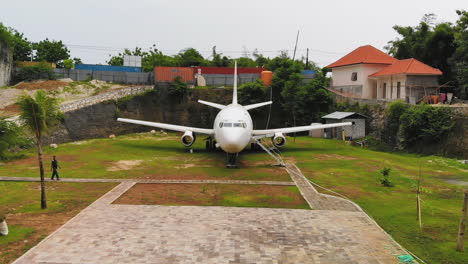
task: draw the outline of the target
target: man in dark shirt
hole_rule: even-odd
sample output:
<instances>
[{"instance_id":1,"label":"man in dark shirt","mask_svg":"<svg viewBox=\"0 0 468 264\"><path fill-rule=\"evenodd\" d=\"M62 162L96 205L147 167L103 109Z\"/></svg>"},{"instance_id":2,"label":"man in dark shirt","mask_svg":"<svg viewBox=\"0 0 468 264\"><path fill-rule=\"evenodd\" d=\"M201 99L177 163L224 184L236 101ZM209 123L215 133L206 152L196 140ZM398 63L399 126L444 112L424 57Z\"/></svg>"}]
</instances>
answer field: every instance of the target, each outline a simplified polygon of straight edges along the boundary
<instances>
[{"instance_id":1,"label":"man in dark shirt","mask_svg":"<svg viewBox=\"0 0 468 264\"><path fill-rule=\"evenodd\" d=\"M53 172L52 175L51 180L54 180L55 175L56 177L57 178L55 179L60 180L58 172L58 169L61 168L58 164L58 161L56 160L56 156L53 156L53 159L51 163L51 168Z\"/></svg>"}]
</instances>

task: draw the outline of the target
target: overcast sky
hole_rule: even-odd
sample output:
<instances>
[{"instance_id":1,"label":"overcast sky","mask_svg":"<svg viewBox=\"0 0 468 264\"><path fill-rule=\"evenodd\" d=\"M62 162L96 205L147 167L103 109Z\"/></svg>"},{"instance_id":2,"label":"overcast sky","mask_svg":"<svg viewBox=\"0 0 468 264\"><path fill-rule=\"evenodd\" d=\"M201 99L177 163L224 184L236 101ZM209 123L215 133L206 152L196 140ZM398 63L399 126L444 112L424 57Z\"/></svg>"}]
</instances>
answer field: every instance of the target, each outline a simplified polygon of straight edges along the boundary
<instances>
[{"instance_id":1,"label":"overcast sky","mask_svg":"<svg viewBox=\"0 0 468 264\"><path fill-rule=\"evenodd\" d=\"M234 58L240 56L246 52L250 53L256 48L265 55L271 57L277 55L280 50L288 50L292 57L297 30L300 30L297 57L305 56L306 47L310 49L309 58L321 66L325 66L361 45L370 44L380 49L397 36L392 28L393 25L416 26L425 13L435 13L440 21L454 22L457 18L456 9L468 9L468 0L398 0L388 1L366 0L330 0L326 1L298 0L238 0L234 1L212 0L135 0L131 1L115 0L82 0L78 1L48 0L35 1L17 0L12 1L4 0L0 6L0 22L23 32L31 41L39 41L46 38L60 40L67 44L73 57L81 57L84 63L105 63L110 54L116 54L125 47L132 48L136 46L147 48L154 44L164 53L172 55L185 48L192 47L202 52L204 56L210 56L212 46L217 45L217 51Z\"/></svg>"}]
</instances>

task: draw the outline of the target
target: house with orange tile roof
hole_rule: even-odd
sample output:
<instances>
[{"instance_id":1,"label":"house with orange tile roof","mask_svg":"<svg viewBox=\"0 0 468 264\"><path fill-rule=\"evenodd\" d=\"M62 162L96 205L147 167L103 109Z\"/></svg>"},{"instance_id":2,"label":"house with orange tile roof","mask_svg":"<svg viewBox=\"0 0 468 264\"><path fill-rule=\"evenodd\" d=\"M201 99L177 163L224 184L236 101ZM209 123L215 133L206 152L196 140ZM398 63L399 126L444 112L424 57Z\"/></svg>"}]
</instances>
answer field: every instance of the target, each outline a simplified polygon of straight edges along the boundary
<instances>
[{"instance_id":1,"label":"house with orange tile roof","mask_svg":"<svg viewBox=\"0 0 468 264\"><path fill-rule=\"evenodd\" d=\"M398 60L370 45L359 47L335 62L327 66L332 70L332 80L330 89L339 94L349 97L357 98L380 99L391 100L402 99L411 103L415 103L423 99L423 96L436 93L439 86L438 81L438 76L443 74L441 71L423 63L415 59Z\"/></svg>"}]
</instances>

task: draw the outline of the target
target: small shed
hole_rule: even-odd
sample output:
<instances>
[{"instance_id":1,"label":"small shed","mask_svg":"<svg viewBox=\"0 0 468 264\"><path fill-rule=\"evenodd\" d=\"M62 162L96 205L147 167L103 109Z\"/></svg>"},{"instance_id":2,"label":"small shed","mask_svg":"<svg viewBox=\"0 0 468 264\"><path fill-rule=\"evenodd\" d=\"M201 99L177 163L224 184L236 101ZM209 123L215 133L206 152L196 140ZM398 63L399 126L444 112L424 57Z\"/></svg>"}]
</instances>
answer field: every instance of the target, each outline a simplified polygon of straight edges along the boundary
<instances>
[{"instance_id":1,"label":"small shed","mask_svg":"<svg viewBox=\"0 0 468 264\"><path fill-rule=\"evenodd\" d=\"M354 122L354 126L349 126L330 128L325 129L324 134L324 138L330 138L343 139L343 130L345 138L353 139L357 139L365 137L366 126L366 122L367 116L358 113L352 112L336 112L329 114L322 117L325 121L326 124L340 123L347 122Z\"/></svg>"}]
</instances>

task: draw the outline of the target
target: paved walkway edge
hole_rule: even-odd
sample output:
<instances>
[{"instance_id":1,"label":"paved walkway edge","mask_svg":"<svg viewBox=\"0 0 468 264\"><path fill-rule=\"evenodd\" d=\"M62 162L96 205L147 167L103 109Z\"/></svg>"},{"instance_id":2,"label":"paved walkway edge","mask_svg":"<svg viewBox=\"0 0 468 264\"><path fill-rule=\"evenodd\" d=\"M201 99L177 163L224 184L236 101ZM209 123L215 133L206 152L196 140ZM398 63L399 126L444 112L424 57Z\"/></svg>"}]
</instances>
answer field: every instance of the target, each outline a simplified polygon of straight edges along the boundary
<instances>
[{"instance_id":1,"label":"paved walkway edge","mask_svg":"<svg viewBox=\"0 0 468 264\"><path fill-rule=\"evenodd\" d=\"M293 182L275 181L261 181L239 180L176 180L166 179L168 180L160 179L162 180L154 179L95 179L73 178L65 178L60 180L60 182L84 182L91 183L95 182L102 183L117 182L115 183L130 182L137 183L160 184L172 184L170 183L179 184L243 184L249 184L256 185L254 184L269 185L278 185L293 186L297 185ZM40 178L32 177L0 177L0 181L30 182L40 182ZM46 178L45 182L54 182L51 180Z\"/></svg>"}]
</instances>

